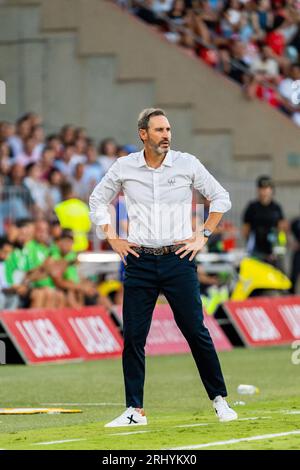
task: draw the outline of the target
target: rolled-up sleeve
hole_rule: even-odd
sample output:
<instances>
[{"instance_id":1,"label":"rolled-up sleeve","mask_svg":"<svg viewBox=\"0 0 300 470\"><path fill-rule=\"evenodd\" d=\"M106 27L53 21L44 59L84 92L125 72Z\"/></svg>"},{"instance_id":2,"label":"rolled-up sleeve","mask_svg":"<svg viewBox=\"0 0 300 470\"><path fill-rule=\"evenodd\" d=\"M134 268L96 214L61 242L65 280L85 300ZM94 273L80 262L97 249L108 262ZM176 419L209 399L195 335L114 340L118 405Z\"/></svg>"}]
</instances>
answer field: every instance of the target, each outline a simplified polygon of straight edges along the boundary
<instances>
[{"instance_id":1,"label":"rolled-up sleeve","mask_svg":"<svg viewBox=\"0 0 300 470\"><path fill-rule=\"evenodd\" d=\"M102 179L99 184L95 187L89 199L90 214L90 218L92 222L98 226L100 225L111 224L111 216L109 210L109 205L115 196L120 192L122 185L121 170L121 166L118 159L110 168L106 174Z\"/></svg>"},{"instance_id":2,"label":"rolled-up sleeve","mask_svg":"<svg viewBox=\"0 0 300 470\"><path fill-rule=\"evenodd\" d=\"M210 212L219 212L224 213L230 210L232 205L231 203L229 194L222 186L209 172L204 166L196 157L192 156L192 174L193 184L194 188L198 190L202 195L210 201Z\"/></svg>"}]
</instances>

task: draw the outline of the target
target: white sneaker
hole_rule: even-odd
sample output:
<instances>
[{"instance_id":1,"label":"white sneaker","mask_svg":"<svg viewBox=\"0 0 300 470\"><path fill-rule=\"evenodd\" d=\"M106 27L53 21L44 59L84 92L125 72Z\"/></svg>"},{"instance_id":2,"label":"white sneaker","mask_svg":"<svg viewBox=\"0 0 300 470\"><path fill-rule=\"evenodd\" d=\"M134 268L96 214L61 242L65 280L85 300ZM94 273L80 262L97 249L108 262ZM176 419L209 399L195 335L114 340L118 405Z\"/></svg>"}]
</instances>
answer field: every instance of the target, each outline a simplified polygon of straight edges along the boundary
<instances>
[{"instance_id":1,"label":"white sneaker","mask_svg":"<svg viewBox=\"0 0 300 470\"><path fill-rule=\"evenodd\" d=\"M143 412L139 411L133 407L129 407L125 412L118 417L112 421L106 424L105 427L117 427L128 426L147 425L147 419Z\"/></svg>"},{"instance_id":2,"label":"white sneaker","mask_svg":"<svg viewBox=\"0 0 300 470\"><path fill-rule=\"evenodd\" d=\"M213 401L213 407L218 417L220 422L226 422L234 420L236 420L238 417L237 413L229 406L226 400L226 399L221 396L217 396Z\"/></svg>"}]
</instances>

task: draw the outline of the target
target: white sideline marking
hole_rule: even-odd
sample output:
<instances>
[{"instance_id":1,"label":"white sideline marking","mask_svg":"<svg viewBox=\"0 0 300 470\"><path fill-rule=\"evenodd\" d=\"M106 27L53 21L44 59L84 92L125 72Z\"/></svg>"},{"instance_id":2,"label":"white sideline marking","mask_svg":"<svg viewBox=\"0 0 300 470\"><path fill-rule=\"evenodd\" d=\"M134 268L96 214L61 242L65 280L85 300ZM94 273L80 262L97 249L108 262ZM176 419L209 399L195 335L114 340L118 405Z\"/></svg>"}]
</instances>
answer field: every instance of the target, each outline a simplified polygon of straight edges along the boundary
<instances>
[{"instance_id":1,"label":"white sideline marking","mask_svg":"<svg viewBox=\"0 0 300 470\"><path fill-rule=\"evenodd\" d=\"M224 441L219 441L211 442L203 444L187 446L177 447L169 449L167 450L185 450L205 448L205 447L220 446L231 444L239 443L242 442L260 440L269 439L273 438L286 436L291 435L295 435L300 434L300 430L296 430L292 431L279 433L269 434L255 436L251 436L244 438L236 439L232 439Z\"/></svg>"},{"instance_id":2,"label":"white sideline marking","mask_svg":"<svg viewBox=\"0 0 300 470\"><path fill-rule=\"evenodd\" d=\"M254 417L242 418L238 418L238 421L256 420L259 419L273 419L270 417L262 416L260 417Z\"/></svg>"},{"instance_id":3,"label":"white sideline marking","mask_svg":"<svg viewBox=\"0 0 300 470\"><path fill-rule=\"evenodd\" d=\"M126 432L116 433L106 434L109 436L116 436L129 435L145 433L153 432L155 431L142 431Z\"/></svg>"},{"instance_id":4,"label":"white sideline marking","mask_svg":"<svg viewBox=\"0 0 300 470\"><path fill-rule=\"evenodd\" d=\"M45 445L60 444L72 442L85 441L88 439L80 438L78 439L73 439L61 440L45 442L42 442L31 444L32 446L39 445Z\"/></svg>"},{"instance_id":5,"label":"white sideline marking","mask_svg":"<svg viewBox=\"0 0 300 470\"><path fill-rule=\"evenodd\" d=\"M185 428L192 427L207 426L212 423L197 423L195 424L189 424L181 425L171 426L174 428Z\"/></svg>"},{"instance_id":6,"label":"white sideline marking","mask_svg":"<svg viewBox=\"0 0 300 470\"><path fill-rule=\"evenodd\" d=\"M70 406L124 406L124 403L111 403L107 402L93 403L67 403L63 402L65 403L40 403L40 405L47 406L47 405L54 406L63 406L61 405Z\"/></svg>"},{"instance_id":7,"label":"white sideline marking","mask_svg":"<svg viewBox=\"0 0 300 470\"><path fill-rule=\"evenodd\" d=\"M300 414L300 410L296 411L297 410L292 411L294 410L287 410L289 411L284 411L281 413L285 414L296 415Z\"/></svg>"}]
</instances>

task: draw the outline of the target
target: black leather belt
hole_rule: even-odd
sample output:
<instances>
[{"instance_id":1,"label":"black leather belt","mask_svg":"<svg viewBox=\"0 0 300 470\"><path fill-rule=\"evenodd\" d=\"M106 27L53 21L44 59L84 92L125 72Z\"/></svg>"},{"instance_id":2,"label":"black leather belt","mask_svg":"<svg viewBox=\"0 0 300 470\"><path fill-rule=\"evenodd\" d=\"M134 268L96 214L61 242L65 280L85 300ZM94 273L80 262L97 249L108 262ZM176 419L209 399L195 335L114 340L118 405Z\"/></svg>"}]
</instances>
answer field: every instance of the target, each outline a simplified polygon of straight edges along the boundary
<instances>
[{"instance_id":1,"label":"black leather belt","mask_svg":"<svg viewBox=\"0 0 300 470\"><path fill-rule=\"evenodd\" d=\"M183 244L179 245L172 245L160 247L143 247L145 246L137 247L132 247L132 249L138 253L152 254L155 255L162 255L177 251L179 248L183 246Z\"/></svg>"}]
</instances>

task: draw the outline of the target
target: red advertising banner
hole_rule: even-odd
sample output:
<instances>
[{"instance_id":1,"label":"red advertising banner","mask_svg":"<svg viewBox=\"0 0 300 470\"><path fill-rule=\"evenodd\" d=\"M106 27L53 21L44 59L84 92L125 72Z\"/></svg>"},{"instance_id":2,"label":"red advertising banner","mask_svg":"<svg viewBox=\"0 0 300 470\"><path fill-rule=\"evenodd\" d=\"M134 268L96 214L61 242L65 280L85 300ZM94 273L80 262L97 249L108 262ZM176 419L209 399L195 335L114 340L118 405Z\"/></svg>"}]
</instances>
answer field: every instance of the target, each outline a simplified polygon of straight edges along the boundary
<instances>
[{"instance_id":1,"label":"red advertising banner","mask_svg":"<svg viewBox=\"0 0 300 470\"><path fill-rule=\"evenodd\" d=\"M68 308L59 310L29 310L5 311L0 313L0 321L14 345L26 363L39 363L72 360L82 360L106 358L120 356L122 351L123 343L121 335L103 307L85 307L78 310Z\"/></svg>"},{"instance_id":2,"label":"red advertising banner","mask_svg":"<svg viewBox=\"0 0 300 470\"><path fill-rule=\"evenodd\" d=\"M286 297L263 297L251 298L245 301L227 301L224 305L224 309L241 337L245 343L250 346L262 346L271 345L288 344L300 338L300 296L288 296Z\"/></svg>"},{"instance_id":3,"label":"red advertising banner","mask_svg":"<svg viewBox=\"0 0 300 470\"><path fill-rule=\"evenodd\" d=\"M186 340L178 328L175 322L171 308L168 304L158 304L154 310L152 322L146 345L146 354L151 355L161 355L183 353L189 352L190 350ZM210 332L214 343L217 350L221 351L226 350L230 350L232 346L215 319L212 317L205 315L205 324ZM117 310L121 318L122 312L121 306L117 308Z\"/></svg>"},{"instance_id":4,"label":"red advertising banner","mask_svg":"<svg viewBox=\"0 0 300 470\"><path fill-rule=\"evenodd\" d=\"M120 357L123 349L123 339L115 324L103 307L86 307L76 310L68 308L59 310L33 309L10 311L4 311L0 313L0 322L14 346L25 363L34 364L50 362L74 361L98 359L116 357ZM172 354L189 352L188 344L175 323L171 309L168 305L157 305L154 312L153 319L146 346L146 353L150 355ZM217 350L230 350L232 346L214 318L205 316L205 322L210 332ZM121 308L118 308L119 313L121 317Z\"/></svg>"},{"instance_id":5,"label":"red advertising banner","mask_svg":"<svg viewBox=\"0 0 300 470\"><path fill-rule=\"evenodd\" d=\"M71 310L66 310L64 313L64 320L68 325L68 330L75 337L78 344L78 351L81 357L85 359L97 359L114 357L121 355L123 347L123 340L115 325L112 321L109 315L105 310L98 307L87 307L77 311Z\"/></svg>"}]
</instances>

